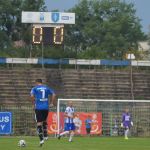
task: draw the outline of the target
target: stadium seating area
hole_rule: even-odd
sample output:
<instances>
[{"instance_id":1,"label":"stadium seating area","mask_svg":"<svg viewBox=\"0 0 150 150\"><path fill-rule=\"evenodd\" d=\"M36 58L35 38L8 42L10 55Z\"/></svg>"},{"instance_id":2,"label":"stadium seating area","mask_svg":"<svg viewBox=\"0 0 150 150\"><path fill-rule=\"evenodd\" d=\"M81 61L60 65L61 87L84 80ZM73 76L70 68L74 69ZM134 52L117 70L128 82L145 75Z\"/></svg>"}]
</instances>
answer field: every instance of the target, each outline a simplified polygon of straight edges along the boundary
<instances>
[{"instance_id":1,"label":"stadium seating area","mask_svg":"<svg viewBox=\"0 0 150 150\"><path fill-rule=\"evenodd\" d=\"M111 71L91 70L62 70L61 76L65 91L64 90L65 98L80 98L105 99L131 99L131 78L130 71ZM143 72L144 73L140 73L137 71L133 73L133 92L135 99L149 99L150 95L149 91L150 91L149 73Z\"/></svg>"},{"instance_id":2,"label":"stadium seating area","mask_svg":"<svg viewBox=\"0 0 150 150\"><path fill-rule=\"evenodd\" d=\"M42 78L44 82L54 89L55 89L56 93L59 98L71 98L94 99L131 99L131 79L130 81L131 76L129 70L125 71L111 70L100 70L92 69L94 70L82 69L46 69L36 68L32 69L20 68L2 68L0 71L0 103L2 112L8 110L13 112L15 116L15 122L18 122L14 126L15 134L19 133L32 134L31 129L35 130L34 119L34 115L31 107L30 96L29 98L31 88L34 86L34 81L38 78ZM148 72L144 71L142 73L134 70L133 75L133 93L135 99L146 99L144 100L150 99L150 77ZM24 117L27 119L24 122ZM35 133L35 131L32 132Z\"/></svg>"},{"instance_id":3,"label":"stadium seating area","mask_svg":"<svg viewBox=\"0 0 150 150\"><path fill-rule=\"evenodd\" d=\"M1 104L6 103L12 104L17 102L17 104L21 104L30 103L29 97L30 89L34 86L34 82L36 78L42 78L50 87L54 88L58 96L62 98L75 98L106 99L131 99L131 90L130 71L111 71L91 70L83 69L79 70L67 69L62 70L56 69L22 69L0 69L0 81L1 79L0 85L1 89L0 94L0 98ZM135 99L150 99L150 78L149 73L143 72L133 72L133 92Z\"/></svg>"}]
</instances>

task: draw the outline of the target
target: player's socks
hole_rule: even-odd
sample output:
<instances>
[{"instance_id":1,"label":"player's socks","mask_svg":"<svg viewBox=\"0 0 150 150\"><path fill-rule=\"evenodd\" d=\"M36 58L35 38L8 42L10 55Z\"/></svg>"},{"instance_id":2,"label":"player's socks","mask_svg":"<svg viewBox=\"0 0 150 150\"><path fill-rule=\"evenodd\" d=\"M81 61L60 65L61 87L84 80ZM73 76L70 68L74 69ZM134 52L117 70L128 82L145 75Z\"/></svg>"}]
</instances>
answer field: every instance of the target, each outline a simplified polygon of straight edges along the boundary
<instances>
[{"instance_id":1,"label":"player's socks","mask_svg":"<svg viewBox=\"0 0 150 150\"><path fill-rule=\"evenodd\" d=\"M37 129L40 140L41 142L43 139L43 133L42 126L40 125L36 127L38 128Z\"/></svg>"},{"instance_id":2,"label":"player's socks","mask_svg":"<svg viewBox=\"0 0 150 150\"><path fill-rule=\"evenodd\" d=\"M69 142L72 142L72 139L74 135L74 133L71 133L69 138Z\"/></svg>"},{"instance_id":3,"label":"player's socks","mask_svg":"<svg viewBox=\"0 0 150 150\"><path fill-rule=\"evenodd\" d=\"M60 140L61 136L68 134L69 134L69 131L66 131L62 132L62 133L58 135L58 139Z\"/></svg>"},{"instance_id":4,"label":"player's socks","mask_svg":"<svg viewBox=\"0 0 150 150\"><path fill-rule=\"evenodd\" d=\"M128 138L129 129L126 129L125 132L125 139L129 139Z\"/></svg>"},{"instance_id":5,"label":"player's socks","mask_svg":"<svg viewBox=\"0 0 150 150\"><path fill-rule=\"evenodd\" d=\"M44 140L48 140L47 127L47 122L43 122L43 132Z\"/></svg>"},{"instance_id":6,"label":"player's socks","mask_svg":"<svg viewBox=\"0 0 150 150\"><path fill-rule=\"evenodd\" d=\"M48 140L48 137L44 137L44 140Z\"/></svg>"},{"instance_id":7,"label":"player's socks","mask_svg":"<svg viewBox=\"0 0 150 150\"><path fill-rule=\"evenodd\" d=\"M70 131L65 131L61 133L60 136L62 136L70 133L68 132Z\"/></svg>"},{"instance_id":8,"label":"player's socks","mask_svg":"<svg viewBox=\"0 0 150 150\"><path fill-rule=\"evenodd\" d=\"M41 140L40 142L40 146L41 148L44 143L44 140Z\"/></svg>"}]
</instances>

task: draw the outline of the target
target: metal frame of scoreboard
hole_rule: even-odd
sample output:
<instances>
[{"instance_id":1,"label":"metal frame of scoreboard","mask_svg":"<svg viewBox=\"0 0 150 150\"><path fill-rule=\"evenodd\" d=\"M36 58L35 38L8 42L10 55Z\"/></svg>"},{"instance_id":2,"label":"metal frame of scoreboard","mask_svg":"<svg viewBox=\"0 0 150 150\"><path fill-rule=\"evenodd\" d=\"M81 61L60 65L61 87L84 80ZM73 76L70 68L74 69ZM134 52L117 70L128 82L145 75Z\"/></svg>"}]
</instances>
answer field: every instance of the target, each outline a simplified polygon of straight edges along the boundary
<instances>
[{"instance_id":1,"label":"metal frame of scoreboard","mask_svg":"<svg viewBox=\"0 0 150 150\"><path fill-rule=\"evenodd\" d=\"M22 23L31 23L33 27L32 28L32 43L35 44L53 45L57 44L61 45L63 43L64 37L64 24L75 24L75 13L54 12L29 12L23 11L22 14Z\"/></svg>"}]
</instances>

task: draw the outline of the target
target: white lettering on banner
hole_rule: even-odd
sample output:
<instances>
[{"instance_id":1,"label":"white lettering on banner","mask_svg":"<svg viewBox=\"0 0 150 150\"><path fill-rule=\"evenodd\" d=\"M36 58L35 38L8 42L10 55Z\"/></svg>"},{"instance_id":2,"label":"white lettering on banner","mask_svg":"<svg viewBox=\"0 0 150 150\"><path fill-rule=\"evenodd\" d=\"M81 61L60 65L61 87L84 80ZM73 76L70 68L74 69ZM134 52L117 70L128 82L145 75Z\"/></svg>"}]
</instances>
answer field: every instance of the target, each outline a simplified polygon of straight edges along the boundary
<instances>
[{"instance_id":1,"label":"white lettering on banner","mask_svg":"<svg viewBox=\"0 0 150 150\"><path fill-rule=\"evenodd\" d=\"M12 113L10 112L0 112L0 135L3 134L11 134L12 132Z\"/></svg>"},{"instance_id":2,"label":"white lettering on banner","mask_svg":"<svg viewBox=\"0 0 150 150\"><path fill-rule=\"evenodd\" d=\"M3 130L4 130L5 125L0 125L0 129Z\"/></svg>"},{"instance_id":3,"label":"white lettering on banner","mask_svg":"<svg viewBox=\"0 0 150 150\"><path fill-rule=\"evenodd\" d=\"M4 123L9 122L9 116L5 116L4 118L4 116L0 116L0 123L4 122L6 122Z\"/></svg>"}]
</instances>

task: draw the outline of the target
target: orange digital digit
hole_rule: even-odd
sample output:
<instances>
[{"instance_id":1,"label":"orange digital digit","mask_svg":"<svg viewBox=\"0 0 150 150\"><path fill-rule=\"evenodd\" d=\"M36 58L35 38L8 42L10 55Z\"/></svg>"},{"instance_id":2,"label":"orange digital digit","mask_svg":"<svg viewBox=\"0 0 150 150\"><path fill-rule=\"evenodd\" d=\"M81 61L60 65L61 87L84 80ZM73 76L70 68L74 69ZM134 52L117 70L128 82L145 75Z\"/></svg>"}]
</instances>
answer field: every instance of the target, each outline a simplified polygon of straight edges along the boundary
<instances>
[{"instance_id":1,"label":"orange digital digit","mask_svg":"<svg viewBox=\"0 0 150 150\"><path fill-rule=\"evenodd\" d=\"M40 44L42 42L42 38L43 30L41 27L33 27L33 33L32 40L33 44Z\"/></svg>"},{"instance_id":2,"label":"orange digital digit","mask_svg":"<svg viewBox=\"0 0 150 150\"><path fill-rule=\"evenodd\" d=\"M62 44L63 43L64 29L63 27L54 27L54 35L53 40L54 44Z\"/></svg>"}]
</instances>

